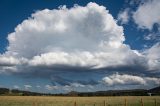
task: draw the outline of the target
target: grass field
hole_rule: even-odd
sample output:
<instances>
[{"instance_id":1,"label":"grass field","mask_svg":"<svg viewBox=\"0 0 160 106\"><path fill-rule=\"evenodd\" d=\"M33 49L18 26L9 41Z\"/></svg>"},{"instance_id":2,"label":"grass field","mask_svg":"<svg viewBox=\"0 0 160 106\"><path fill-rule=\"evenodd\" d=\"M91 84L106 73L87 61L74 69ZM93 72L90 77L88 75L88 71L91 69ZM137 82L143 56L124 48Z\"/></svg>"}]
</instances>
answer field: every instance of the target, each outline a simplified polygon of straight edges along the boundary
<instances>
[{"instance_id":1,"label":"grass field","mask_svg":"<svg viewBox=\"0 0 160 106\"><path fill-rule=\"evenodd\" d=\"M112 97L56 97L38 96L0 96L0 106L155 106L160 106L160 96L147 97L143 96L141 97L139 96L130 96ZM155 104L155 99L156 101L156 105ZM142 101L141 100L142 97Z\"/></svg>"}]
</instances>

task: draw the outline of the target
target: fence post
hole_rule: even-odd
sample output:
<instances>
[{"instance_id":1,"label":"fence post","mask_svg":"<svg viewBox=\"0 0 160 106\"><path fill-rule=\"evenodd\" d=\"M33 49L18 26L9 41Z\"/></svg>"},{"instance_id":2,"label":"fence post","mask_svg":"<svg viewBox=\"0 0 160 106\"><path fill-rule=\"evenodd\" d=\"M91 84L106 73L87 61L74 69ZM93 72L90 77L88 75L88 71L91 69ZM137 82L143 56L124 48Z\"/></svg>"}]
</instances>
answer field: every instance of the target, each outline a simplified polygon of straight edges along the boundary
<instances>
[{"instance_id":1,"label":"fence post","mask_svg":"<svg viewBox=\"0 0 160 106\"><path fill-rule=\"evenodd\" d=\"M32 106L36 106L36 104L37 103L33 102Z\"/></svg>"},{"instance_id":2,"label":"fence post","mask_svg":"<svg viewBox=\"0 0 160 106\"><path fill-rule=\"evenodd\" d=\"M94 106L96 106L95 102L93 105Z\"/></svg>"},{"instance_id":3,"label":"fence post","mask_svg":"<svg viewBox=\"0 0 160 106\"><path fill-rule=\"evenodd\" d=\"M125 106L127 106L127 101L125 97Z\"/></svg>"},{"instance_id":4,"label":"fence post","mask_svg":"<svg viewBox=\"0 0 160 106\"><path fill-rule=\"evenodd\" d=\"M106 101L104 99L104 106L106 106Z\"/></svg>"},{"instance_id":5,"label":"fence post","mask_svg":"<svg viewBox=\"0 0 160 106\"><path fill-rule=\"evenodd\" d=\"M106 106L109 106L109 103L107 98L106 100L105 103L106 101Z\"/></svg>"},{"instance_id":6,"label":"fence post","mask_svg":"<svg viewBox=\"0 0 160 106\"><path fill-rule=\"evenodd\" d=\"M77 106L76 101L74 102L74 106Z\"/></svg>"},{"instance_id":7,"label":"fence post","mask_svg":"<svg viewBox=\"0 0 160 106\"><path fill-rule=\"evenodd\" d=\"M155 98L155 106L157 106L157 103Z\"/></svg>"},{"instance_id":8,"label":"fence post","mask_svg":"<svg viewBox=\"0 0 160 106\"><path fill-rule=\"evenodd\" d=\"M141 106L144 106L143 99L141 97Z\"/></svg>"}]
</instances>

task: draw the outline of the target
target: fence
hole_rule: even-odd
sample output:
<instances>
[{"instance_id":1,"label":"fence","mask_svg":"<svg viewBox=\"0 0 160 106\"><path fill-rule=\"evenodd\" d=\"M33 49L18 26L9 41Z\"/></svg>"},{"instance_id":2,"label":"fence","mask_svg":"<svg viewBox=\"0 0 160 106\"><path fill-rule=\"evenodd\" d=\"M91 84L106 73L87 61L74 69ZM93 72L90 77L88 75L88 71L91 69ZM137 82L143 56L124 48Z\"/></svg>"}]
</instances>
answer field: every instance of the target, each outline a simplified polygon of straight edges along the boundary
<instances>
[{"instance_id":1,"label":"fence","mask_svg":"<svg viewBox=\"0 0 160 106\"><path fill-rule=\"evenodd\" d=\"M62 106L160 106L160 103L157 103L157 100L155 99L152 100L152 102L147 102L149 101L144 102L142 98L138 101L132 101L131 103L126 100L128 99L124 99L124 104L123 102L119 103L114 102L116 103L107 102L107 100L105 100L100 103L101 102L96 102L96 101L92 103L79 103L75 101L76 102L70 103L65 105L65 104ZM38 104L40 103L33 102L33 105L31 106L51 106L47 104L46 105ZM52 104L50 105L53 106L60 106L57 104L58 105Z\"/></svg>"},{"instance_id":2,"label":"fence","mask_svg":"<svg viewBox=\"0 0 160 106\"><path fill-rule=\"evenodd\" d=\"M0 106L160 106L160 96L154 97L143 97L135 96L131 97L127 96L123 97L60 97L38 96L1 96L0 99Z\"/></svg>"}]
</instances>

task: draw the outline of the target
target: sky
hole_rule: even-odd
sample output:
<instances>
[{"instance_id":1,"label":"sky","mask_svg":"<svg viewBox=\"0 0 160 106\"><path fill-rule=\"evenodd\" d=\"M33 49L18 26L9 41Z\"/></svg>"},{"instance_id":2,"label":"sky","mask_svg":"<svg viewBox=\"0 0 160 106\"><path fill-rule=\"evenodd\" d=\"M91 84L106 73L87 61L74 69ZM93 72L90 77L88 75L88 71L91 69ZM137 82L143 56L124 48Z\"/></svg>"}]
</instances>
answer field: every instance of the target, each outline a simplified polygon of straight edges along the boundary
<instances>
[{"instance_id":1,"label":"sky","mask_svg":"<svg viewBox=\"0 0 160 106\"><path fill-rule=\"evenodd\" d=\"M160 0L80 0L33 0L1 0L0 3L0 69L0 87L4 87L12 89L16 89L50 93L65 93L71 91L77 91L82 92L106 90L129 89L149 89L160 85L160 14L158 10L160 9Z\"/></svg>"}]
</instances>

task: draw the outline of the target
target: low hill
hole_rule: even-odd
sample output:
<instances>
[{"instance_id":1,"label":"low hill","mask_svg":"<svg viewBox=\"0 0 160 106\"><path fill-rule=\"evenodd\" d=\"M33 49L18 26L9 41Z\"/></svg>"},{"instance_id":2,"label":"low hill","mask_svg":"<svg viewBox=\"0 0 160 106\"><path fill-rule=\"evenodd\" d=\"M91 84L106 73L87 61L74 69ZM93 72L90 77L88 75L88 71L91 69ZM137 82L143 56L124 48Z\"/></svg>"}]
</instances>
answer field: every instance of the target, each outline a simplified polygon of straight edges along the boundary
<instances>
[{"instance_id":1,"label":"low hill","mask_svg":"<svg viewBox=\"0 0 160 106\"><path fill-rule=\"evenodd\" d=\"M160 86L153 88L147 91L153 94L157 94L160 95Z\"/></svg>"},{"instance_id":2,"label":"low hill","mask_svg":"<svg viewBox=\"0 0 160 106\"><path fill-rule=\"evenodd\" d=\"M54 94L44 93L40 93L28 91L19 90L15 89L10 90L7 88L0 88L0 95L17 95L21 96L19 95L24 96L43 96L41 95L45 96L43 95L48 96L148 96L148 93L150 93L154 95L160 95L160 86L158 87L156 87L149 90L143 89L139 89L123 90L112 90L104 91L88 92L80 92L72 91L66 94Z\"/></svg>"},{"instance_id":3,"label":"low hill","mask_svg":"<svg viewBox=\"0 0 160 106\"><path fill-rule=\"evenodd\" d=\"M0 96L1 94L5 94L9 93L9 89L7 88L0 88Z\"/></svg>"}]
</instances>

